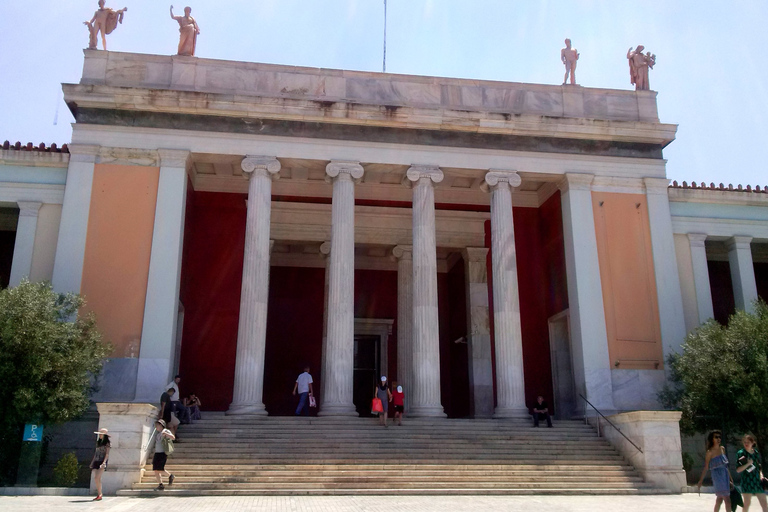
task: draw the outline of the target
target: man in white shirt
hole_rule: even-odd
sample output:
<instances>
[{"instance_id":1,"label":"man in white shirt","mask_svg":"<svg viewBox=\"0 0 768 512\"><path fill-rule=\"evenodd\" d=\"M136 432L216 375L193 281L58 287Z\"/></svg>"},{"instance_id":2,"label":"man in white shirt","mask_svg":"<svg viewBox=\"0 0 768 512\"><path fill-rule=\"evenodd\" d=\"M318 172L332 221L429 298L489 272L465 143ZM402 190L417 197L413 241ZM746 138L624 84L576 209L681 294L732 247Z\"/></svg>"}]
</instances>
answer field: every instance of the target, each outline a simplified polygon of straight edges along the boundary
<instances>
[{"instance_id":1,"label":"man in white shirt","mask_svg":"<svg viewBox=\"0 0 768 512\"><path fill-rule=\"evenodd\" d=\"M176 415L181 424L191 423L190 412L188 408L183 405L178 385L181 379L180 375L176 375L173 381L164 387L166 390L172 388L176 391L172 396L172 400L170 404L172 409L171 409Z\"/></svg>"},{"instance_id":2,"label":"man in white shirt","mask_svg":"<svg viewBox=\"0 0 768 512\"><path fill-rule=\"evenodd\" d=\"M309 402L308 397L313 395L313 379L309 372L311 367L306 366L303 373L298 376L293 389L293 395L299 394L299 403L296 409L295 413L298 417L305 410L305 415L309 415Z\"/></svg>"}]
</instances>

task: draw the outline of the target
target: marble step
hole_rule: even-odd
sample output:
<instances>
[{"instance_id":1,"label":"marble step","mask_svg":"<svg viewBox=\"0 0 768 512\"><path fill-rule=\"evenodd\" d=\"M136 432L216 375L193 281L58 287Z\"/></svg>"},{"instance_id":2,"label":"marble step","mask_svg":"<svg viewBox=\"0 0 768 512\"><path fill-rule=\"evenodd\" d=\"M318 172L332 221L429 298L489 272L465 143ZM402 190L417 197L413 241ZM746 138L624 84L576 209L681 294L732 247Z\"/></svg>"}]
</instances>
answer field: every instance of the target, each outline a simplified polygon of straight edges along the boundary
<instances>
[{"instance_id":1,"label":"marble step","mask_svg":"<svg viewBox=\"0 0 768 512\"><path fill-rule=\"evenodd\" d=\"M435 489L431 488L415 489L380 489L376 488L366 489L305 489L299 488L278 490L272 489L259 490L251 489L176 489L166 486L164 491L125 489L116 492L118 496L150 497L161 496L191 497L200 496L341 496L393 496L466 495L501 496L518 495L522 496L549 495L581 496L586 495L644 495L669 494L668 491L651 487L615 488L566 487L543 489L519 488L449 488Z\"/></svg>"},{"instance_id":2,"label":"marble step","mask_svg":"<svg viewBox=\"0 0 768 512\"><path fill-rule=\"evenodd\" d=\"M187 485L196 484L216 484L221 483L232 484L249 483L260 484L273 483L302 485L306 483L361 484L376 485L380 483L410 485L414 483L431 484L438 478L441 485L451 482L463 485L468 482L491 483L535 483L550 480L533 474L512 476L508 475L469 475L465 474L445 475L378 475L369 473L358 475L307 475L303 473L290 474L279 476L228 476L184 475L178 472L174 471L176 478L175 484ZM607 477L588 477L575 474L564 476L559 476L557 482L564 483L580 483L601 484L612 483L621 484L642 482L642 478L636 475L618 475ZM141 484L151 484L155 482L154 476L146 475L141 479Z\"/></svg>"},{"instance_id":3,"label":"marble step","mask_svg":"<svg viewBox=\"0 0 768 512\"><path fill-rule=\"evenodd\" d=\"M602 473L623 470L630 467L626 462L614 465L601 465L581 466L576 468L572 465L562 465L542 464L538 461L528 464L415 464L404 463L400 464L271 464L267 465L255 464L173 464L174 470L185 471L204 471L208 472L235 471L239 472L248 471L266 472L273 471L309 471L313 472L326 471L386 471L390 470L405 471L425 471L429 472L452 471L540 471L544 473L552 471L561 471L566 472L581 471ZM144 469L151 472L151 464L147 464ZM172 461L172 457L169 461L169 468Z\"/></svg>"}]
</instances>

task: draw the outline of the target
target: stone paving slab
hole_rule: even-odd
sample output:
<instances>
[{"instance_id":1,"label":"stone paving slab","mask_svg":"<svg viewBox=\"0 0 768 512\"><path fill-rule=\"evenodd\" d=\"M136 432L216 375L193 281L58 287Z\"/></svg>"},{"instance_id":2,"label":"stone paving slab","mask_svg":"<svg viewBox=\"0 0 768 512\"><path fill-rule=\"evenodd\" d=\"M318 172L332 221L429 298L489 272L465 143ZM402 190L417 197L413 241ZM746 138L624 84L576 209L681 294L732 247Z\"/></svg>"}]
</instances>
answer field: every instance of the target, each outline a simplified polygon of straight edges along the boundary
<instances>
[{"instance_id":1,"label":"stone paving slab","mask_svg":"<svg viewBox=\"0 0 768 512\"><path fill-rule=\"evenodd\" d=\"M604 511L643 512L654 510L669 512L699 512L713 507L715 498L712 494L685 494L660 496L517 496L503 497L481 496L375 497L353 496L329 497L283 497L279 496L205 497L180 498L168 497L146 498L106 497L100 502L91 502L89 498L68 496L0 497L0 509L4 512L38 512L42 510L70 511L91 510L115 512L182 512L215 511L235 512L242 511L289 512L389 512L393 510L422 512L473 511L570 512Z\"/></svg>"}]
</instances>

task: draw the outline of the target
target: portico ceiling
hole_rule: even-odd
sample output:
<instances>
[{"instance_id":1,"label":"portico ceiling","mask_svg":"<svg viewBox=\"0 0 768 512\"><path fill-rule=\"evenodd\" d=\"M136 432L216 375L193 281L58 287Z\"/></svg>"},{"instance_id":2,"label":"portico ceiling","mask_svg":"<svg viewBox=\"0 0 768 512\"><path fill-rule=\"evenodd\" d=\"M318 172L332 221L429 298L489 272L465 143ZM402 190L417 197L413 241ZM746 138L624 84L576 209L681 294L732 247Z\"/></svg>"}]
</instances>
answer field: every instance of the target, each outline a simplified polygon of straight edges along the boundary
<instances>
[{"instance_id":1,"label":"portico ceiling","mask_svg":"<svg viewBox=\"0 0 768 512\"><path fill-rule=\"evenodd\" d=\"M243 156L195 153L189 170L194 189L198 191L240 193L247 194L248 186L240 166ZM273 196L306 197L330 199L332 195L332 188L325 180L325 168L329 161L278 157L282 167L278 179L273 185ZM365 162L361 162L366 172L355 190L356 198L362 200L398 202L410 202L412 198L411 191L403 183L408 166ZM490 198L480 187L487 169L444 168L445 179L435 189L435 203L488 207ZM539 207L556 189L556 183L562 176L519 172L523 180L522 185L513 191L513 201L516 206Z\"/></svg>"}]
</instances>

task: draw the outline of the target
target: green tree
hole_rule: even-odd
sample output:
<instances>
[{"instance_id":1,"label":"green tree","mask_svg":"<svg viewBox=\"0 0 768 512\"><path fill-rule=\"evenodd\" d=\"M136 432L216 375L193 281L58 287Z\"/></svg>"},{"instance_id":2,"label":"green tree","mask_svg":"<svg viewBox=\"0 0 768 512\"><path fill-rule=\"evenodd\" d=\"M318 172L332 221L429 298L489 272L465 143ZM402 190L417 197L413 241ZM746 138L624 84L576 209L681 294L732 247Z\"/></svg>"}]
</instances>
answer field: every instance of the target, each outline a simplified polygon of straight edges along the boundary
<instances>
[{"instance_id":1,"label":"green tree","mask_svg":"<svg viewBox=\"0 0 768 512\"><path fill-rule=\"evenodd\" d=\"M85 301L75 294L62 295L54 292L50 284L23 281L19 286L0 290L0 447L0 481L13 482L21 440L21 431L24 423L33 421L48 425L69 421L83 413L89 405L92 378L101 371L103 360L109 352L109 346L103 343L92 315L76 316Z\"/></svg>"},{"instance_id":2,"label":"green tree","mask_svg":"<svg viewBox=\"0 0 768 512\"><path fill-rule=\"evenodd\" d=\"M681 429L686 433L702 432L713 429L723 429L731 438L750 432L757 437L759 445L768 441L768 377L768 305L762 301L756 301L754 314L739 310L730 317L728 326L723 326L712 319L688 335L680 353L669 355L668 364L671 369L670 382L660 396L663 406L682 410Z\"/></svg>"}]
</instances>

